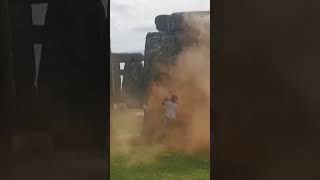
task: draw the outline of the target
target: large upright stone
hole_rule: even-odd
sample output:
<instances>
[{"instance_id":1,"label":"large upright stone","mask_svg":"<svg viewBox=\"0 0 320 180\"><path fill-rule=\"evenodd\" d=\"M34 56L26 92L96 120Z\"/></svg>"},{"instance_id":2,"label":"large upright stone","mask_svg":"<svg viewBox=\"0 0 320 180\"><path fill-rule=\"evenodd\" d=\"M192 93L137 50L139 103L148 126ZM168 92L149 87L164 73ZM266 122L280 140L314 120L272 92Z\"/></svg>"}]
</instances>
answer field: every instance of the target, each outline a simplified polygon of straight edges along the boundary
<instances>
[{"instance_id":1,"label":"large upright stone","mask_svg":"<svg viewBox=\"0 0 320 180\"><path fill-rule=\"evenodd\" d=\"M156 96L161 92L151 92L152 91L157 91L157 84L161 84L161 88L164 88L174 82L170 81L170 76L173 69L179 56L184 49L199 44L199 35L201 34L200 29L203 28L205 32L209 32L210 26L209 22L210 12L206 11L202 12L188 12L174 13L171 15L163 15L157 16L155 20L156 26L159 32L148 33L146 39L145 50L144 73L144 87L147 91L145 97L145 103L149 105L145 112L143 132L147 139L152 139L160 122L162 121L161 116L162 109L161 102L158 102L160 97ZM194 28L195 19L197 24L198 23L203 21L208 26L198 27ZM208 39L207 43L201 42L201 44L210 44ZM155 97L150 96L150 92L155 96Z\"/></svg>"},{"instance_id":2,"label":"large upright stone","mask_svg":"<svg viewBox=\"0 0 320 180\"><path fill-rule=\"evenodd\" d=\"M141 61L136 61L133 59L129 60L131 61L126 61L124 72L122 87L122 93L123 97L129 106L142 108L142 102L144 93L143 80L143 66Z\"/></svg>"},{"instance_id":3,"label":"large upright stone","mask_svg":"<svg viewBox=\"0 0 320 180\"><path fill-rule=\"evenodd\" d=\"M8 171L9 163L10 141L10 137L12 125L15 119L15 94L14 83L13 64L11 44L11 38L9 17L8 10L8 0L0 0L0 36L0 87L1 85L0 92L0 153L1 161L0 163L2 168L1 175L2 179L7 179L9 170Z\"/></svg>"},{"instance_id":4,"label":"large upright stone","mask_svg":"<svg viewBox=\"0 0 320 180\"><path fill-rule=\"evenodd\" d=\"M32 31L32 12L30 4L26 2L18 2L14 1L9 3L10 17L11 21L12 37L12 48L14 67L15 70L14 73L16 92L17 114L17 127L19 131L24 131L35 128L36 124L34 113L35 93L34 85L35 75L35 60L33 50L33 39L34 35Z\"/></svg>"},{"instance_id":5,"label":"large upright stone","mask_svg":"<svg viewBox=\"0 0 320 180\"><path fill-rule=\"evenodd\" d=\"M184 12L174 13L170 15L160 15L155 18L155 23L157 28L159 32L148 33L146 37L145 52L145 69L144 73L145 81L145 88L147 89L150 84L150 81L159 80L161 79L161 76L166 77L170 67L174 64L177 56L181 51L183 47L184 48L192 45L198 43L200 34L201 28L195 28L194 26L195 22L199 24L201 21L208 24L204 24L203 28L210 29L210 23L208 23L210 18L210 11L197 11L193 12Z\"/></svg>"},{"instance_id":6,"label":"large upright stone","mask_svg":"<svg viewBox=\"0 0 320 180\"><path fill-rule=\"evenodd\" d=\"M122 62L133 61L131 60L139 62L143 61L144 57L143 54L139 53L112 53L112 55L111 55L113 59L119 62Z\"/></svg>"},{"instance_id":7,"label":"large upright stone","mask_svg":"<svg viewBox=\"0 0 320 180\"><path fill-rule=\"evenodd\" d=\"M109 84L109 69L108 54L110 50L107 49L108 45L107 32L105 24L105 12L102 3L98 0L93 1L91 0L53 0L49 2L46 20L46 26L48 38L43 50L44 55L40 66L39 81L39 91L42 101L46 106L43 119L49 122L48 127L54 136L56 145L79 145L98 146L105 147L107 136L107 123L108 113L107 105L109 102L109 96L107 88Z\"/></svg>"},{"instance_id":8,"label":"large upright stone","mask_svg":"<svg viewBox=\"0 0 320 180\"><path fill-rule=\"evenodd\" d=\"M112 78L112 89L113 91L112 96L115 100L114 102L124 101L130 106L137 107L141 107L143 99L143 95L145 91L143 85L144 78L143 77L143 73L144 69L142 63L144 59L143 54L139 53L111 53L111 59L113 66L111 70L111 74L115 77ZM120 63L125 63L125 70L120 70ZM121 89L121 81L120 76L123 75L122 92Z\"/></svg>"},{"instance_id":9,"label":"large upright stone","mask_svg":"<svg viewBox=\"0 0 320 180\"><path fill-rule=\"evenodd\" d=\"M177 56L181 49L180 43L179 43L178 38L174 33L158 32L153 33L148 33L146 39L145 50L144 73L144 85L145 89L147 89L151 81L158 80L165 77L168 72L168 68L175 64L176 55Z\"/></svg>"},{"instance_id":10,"label":"large upright stone","mask_svg":"<svg viewBox=\"0 0 320 180\"><path fill-rule=\"evenodd\" d=\"M190 29L190 27L188 24L187 20L191 18L195 19L199 19L199 20L207 16L210 16L210 11L196 11L192 12L184 12L174 13L170 15L160 15L155 18L155 22L157 30L161 32L173 32L184 31Z\"/></svg>"},{"instance_id":11,"label":"large upright stone","mask_svg":"<svg viewBox=\"0 0 320 180\"><path fill-rule=\"evenodd\" d=\"M111 54L110 60L110 64L111 64L110 68L110 72L111 92L110 96L111 96L111 103L119 102L121 91L121 79L120 68L120 64L119 60L112 55Z\"/></svg>"}]
</instances>

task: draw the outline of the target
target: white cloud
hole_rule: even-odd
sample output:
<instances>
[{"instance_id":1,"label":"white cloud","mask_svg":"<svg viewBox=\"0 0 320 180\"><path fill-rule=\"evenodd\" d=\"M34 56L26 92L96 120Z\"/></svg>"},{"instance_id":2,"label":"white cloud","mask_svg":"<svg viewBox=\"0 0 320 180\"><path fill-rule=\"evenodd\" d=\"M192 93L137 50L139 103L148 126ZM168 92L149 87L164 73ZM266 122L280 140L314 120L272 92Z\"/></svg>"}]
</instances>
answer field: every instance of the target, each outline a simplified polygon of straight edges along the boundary
<instances>
[{"instance_id":1,"label":"white cloud","mask_svg":"<svg viewBox=\"0 0 320 180\"><path fill-rule=\"evenodd\" d=\"M191 11L210 10L210 0L143 0L111 0L110 10L110 15L111 19L110 22L111 40L112 52L121 52L144 51L145 39L147 33L156 31L154 20L157 15L164 14L171 14L175 12L187 11Z\"/></svg>"}]
</instances>

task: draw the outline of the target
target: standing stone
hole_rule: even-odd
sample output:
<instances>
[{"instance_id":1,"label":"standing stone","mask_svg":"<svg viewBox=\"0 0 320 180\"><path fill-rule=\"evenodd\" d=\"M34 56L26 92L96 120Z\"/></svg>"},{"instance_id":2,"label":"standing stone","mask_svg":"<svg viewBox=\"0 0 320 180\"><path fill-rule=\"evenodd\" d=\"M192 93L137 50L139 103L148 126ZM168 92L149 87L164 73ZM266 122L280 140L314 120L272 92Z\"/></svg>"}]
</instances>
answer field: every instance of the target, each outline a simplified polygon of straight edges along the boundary
<instances>
[{"instance_id":1,"label":"standing stone","mask_svg":"<svg viewBox=\"0 0 320 180\"><path fill-rule=\"evenodd\" d=\"M185 47L186 48L199 44L200 28L194 28L194 24L191 23L200 21L206 23L203 27L205 32L209 32L210 28L209 19L210 15L210 11L205 11L201 12L186 12L174 13L170 15L160 15L155 18L155 24L159 32L147 33L145 48L144 75L144 89L152 89L155 84L160 83L162 88L166 86L170 83L170 75L176 63L178 57ZM162 112L161 102L160 105L149 104L153 108L148 108L145 113L144 120L144 131L147 137L152 137L153 129L158 127L152 122L162 121L156 118ZM146 94L145 103L151 102L148 92ZM208 39L206 43L201 44L210 44Z\"/></svg>"},{"instance_id":2,"label":"standing stone","mask_svg":"<svg viewBox=\"0 0 320 180\"><path fill-rule=\"evenodd\" d=\"M109 79L108 45L107 32L105 24L105 13L104 8L101 2L97 0L74 0L62 1L53 0L49 2L46 20L46 26L48 38L43 50L44 56L40 65L39 82L39 92L43 103L46 105L44 111L44 119L48 119L50 130L54 136L55 145L67 146L80 145L99 146L105 148L107 135L107 125L109 96L107 88L109 84Z\"/></svg>"},{"instance_id":3,"label":"standing stone","mask_svg":"<svg viewBox=\"0 0 320 180\"><path fill-rule=\"evenodd\" d=\"M119 60L115 58L115 57L111 55L111 62L110 60L111 67L110 71L111 73L110 78L111 76L111 94L112 102L119 102L120 98L121 90L121 85L120 68L120 64Z\"/></svg>"},{"instance_id":4,"label":"standing stone","mask_svg":"<svg viewBox=\"0 0 320 180\"><path fill-rule=\"evenodd\" d=\"M144 76L145 90L149 87L151 82L155 80L161 80L161 76L167 77L168 73L170 69L175 63L176 59L178 55L182 50L184 48L198 43L199 36L200 32L197 28L193 28L191 23L195 22L202 21L206 23L204 27L207 29L210 29L210 25L209 21L210 15L210 11L197 11L193 12L184 12L174 13L170 15L160 15L155 18L155 24L159 32L148 33L146 37L144 65Z\"/></svg>"},{"instance_id":5,"label":"standing stone","mask_svg":"<svg viewBox=\"0 0 320 180\"><path fill-rule=\"evenodd\" d=\"M10 2L9 6L12 31L12 44L14 68L15 69L14 74L15 79L17 112L17 130L22 131L26 131L30 129L34 129L37 125L34 114L35 112L34 106L35 100L35 90L34 86L35 74L35 59L33 49L33 39L35 34L32 33L32 10L30 4L27 2L20 2L14 1Z\"/></svg>"},{"instance_id":6,"label":"standing stone","mask_svg":"<svg viewBox=\"0 0 320 180\"><path fill-rule=\"evenodd\" d=\"M124 98L127 102L128 106L138 107L142 107L142 102L144 90L143 85L143 66L141 61L140 60L136 61L133 59L129 60L131 61L126 61L124 72L122 88L122 93L124 97Z\"/></svg>"},{"instance_id":7,"label":"standing stone","mask_svg":"<svg viewBox=\"0 0 320 180\"><path fill-rule=\"evenodd\" d=\"M168 78L170 69L175 63L176 58L179 53L181 49L178 39L175 32L156 32L152 33L148 33L146 37L145 50L144 73L144 88L147 90L145 94L144 103L147 104L149 103L150 90L152 90L152 84L155 82L161 83ZM161 119L157 117L162 117L161 113L161 107L154 105L148 108L144 113L143 134L148 141L154 141L155 136L157 131L156 130L161 120Z\"/></svg>"},{"instance_id":8,"label":"standing stone","mask_svg":"<svg viewBox=\"0 0 320 180\"><path fill-rule=\"evenodd\" d=\"M148 33L146 39L145 51L144 72L144 88L147 89L152 81L161 78L160 76L165 76L168 72L170 67L175 64L175 60L177 56L181 49L177 36L173 33L159 32L153 33Z\"/></svg>"},{"instance_id":9,"label":"standing stone","mask_svg":"<svg viewBox=\"0 0 320 180\"><path fill-rule=\"evenodd\" d=\"M0 0L0 36L0 87L1 85L0 92L0 143L1 171L1 179L8 179L9 166L10 144L10 136L12 128L15 118L15 92L14 83L13 64L11 44L11 38L9 18L8 9L8 0Z\"/></svg>"},{"instance_id":10,"label":"standing stone","mask_svg":"<svg viewBox=\"0 0 320 180\"><path fill-rule=\"evenodd\" d=\"M114 98L115 102L125 101L130 106L137 107L141 107L143 100L144 96L143 95L145 92L143 84L144 79L143 76L144 76L143 72L144 70L142 62L144 58L143 54L139 53L111 53L111 59L113 66L111 72L112 76L113 74L111 87L114 92L112 94L112 98ZM125 70L120 70L120 63L125 63ZM121 75L123 75L122 92L121 89Z\"/></svg>"},{"instance_id":11,"label":"standing stone","mask_svg":"<svg viewBox=\"0 0 320 180\"><path fill-rule=\"evenodd\" d=\"M170 15L160 15L155 18L155 22L157 30L160 32L177 32L186 31L190 30L190 27L186 21L186 19L200 19L198 20L205 18L210 15L210 11L196 11L192 12L184 12L174 13Z\"/></svg>"}]
</instances>

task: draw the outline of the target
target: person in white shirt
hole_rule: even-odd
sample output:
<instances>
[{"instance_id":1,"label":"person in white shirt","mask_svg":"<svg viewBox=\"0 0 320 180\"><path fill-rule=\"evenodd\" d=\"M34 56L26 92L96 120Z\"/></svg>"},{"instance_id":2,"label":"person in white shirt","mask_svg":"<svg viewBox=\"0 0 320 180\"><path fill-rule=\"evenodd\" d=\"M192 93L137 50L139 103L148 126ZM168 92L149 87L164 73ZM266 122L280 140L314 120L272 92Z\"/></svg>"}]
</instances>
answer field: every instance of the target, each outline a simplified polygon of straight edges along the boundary
<instances>
[{"instance_id":1,"label":"person in white shirt","mask_svg":"<svg viewBox=\"0 0 320 180\"><path fill-rule=\"evenodd\" d=\"M170 133L174 128L175 123L176 125L177 102L177 96L173 95L171 98L167 99L163 102L164 108L164 137L168 137Z\"/></svg>"},{"instance_id":2,"label":"person in white shirt","mask_svg":"<svg viewBox=\"0 0 320 180\"><path fill-rule=\"evenodd\" d=\"M165 108L165 118L168 123L173 122L175 120L176 120L177 103L177 96L173 95L170 99L165 100L163 104Z\"/></svg>"}]
</instances>

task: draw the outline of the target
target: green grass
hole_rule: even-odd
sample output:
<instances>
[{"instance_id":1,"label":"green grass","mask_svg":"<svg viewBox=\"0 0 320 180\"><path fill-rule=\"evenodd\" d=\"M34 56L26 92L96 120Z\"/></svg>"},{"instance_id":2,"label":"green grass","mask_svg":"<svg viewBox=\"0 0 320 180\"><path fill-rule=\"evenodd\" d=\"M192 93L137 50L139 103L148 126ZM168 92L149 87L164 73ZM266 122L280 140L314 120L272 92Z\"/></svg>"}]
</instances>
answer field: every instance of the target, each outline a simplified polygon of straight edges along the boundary
<instances>
[{"instance_id":1,"label":"green grass","mask_svg":"<svg viewBox=\"0 0 320 180\"><path fill-rule=\"evenodd\" d=\"M157 158L157 159L149 163L143 162L139 163L135 163L127 164L131 157L128 155L122 155L114 156L111 160L111 180L210 180L210 164L209 160L205 157L194 155L187 155L176 153L161 153Z\"/></svg>"},{"instance_id":2,"label":"green grass","mask_svg":"<svg viewBox=\"0 0 320 180\"><path fill-rule=\"evenodd\" d=\"M210 180L210 162L208 156L196 155L187 155L182 152L168 152L166 147L159 145L150 145L130 146L126 140L130 137L139 135L141 131L142 121L142 117L135 114L139 111L126 111L128 112L113 113L112 118L112 137L116 140L111 142L111 158L110 162L111 176L111 180Z\"/></svg>"}]
</instances>

